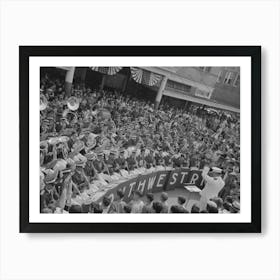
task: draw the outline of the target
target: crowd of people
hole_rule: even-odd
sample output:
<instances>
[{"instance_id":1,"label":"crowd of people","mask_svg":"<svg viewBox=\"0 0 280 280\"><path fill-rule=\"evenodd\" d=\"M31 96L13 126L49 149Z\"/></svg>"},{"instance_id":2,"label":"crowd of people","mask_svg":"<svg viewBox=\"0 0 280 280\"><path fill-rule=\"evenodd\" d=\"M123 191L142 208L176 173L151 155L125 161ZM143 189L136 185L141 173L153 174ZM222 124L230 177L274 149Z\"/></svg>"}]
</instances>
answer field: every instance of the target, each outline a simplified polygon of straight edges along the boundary
<instances>
[{"instance_id":1,"label":"crowd of people","mask_svg":"<svg viewBox=\"0 0 280 280\"><path fill-rule=\"evenodd\" d=\"M191 213L239 213L240 197L240 122L238 116L218 110L214 112L202 106L194 106L186 110L177 108L163 103L157 110L153 104L144 99L132 97L128 93L122 94L114 90L97 90L74 84L72 88L71 97L66 95L64 81L47 75L41 77L40 92L42 105L40 112L40 213L187 213L185 197L179 196L176 204L170 205L168 193L164 192L160 194L160 199L154 199L154 193L149 193L144 196L138 191L134 192L132 201L125 202L122 190L118 191L116 200L112 201L106 195L97 203L98 193L111 187L116 183L125 179L158 169L185 167L192 169L202 169L206 166L220 170L219 175L224 183L219 193L207 200L204 208L198 202L192 206Z\"/></svg>"}]
</instances>

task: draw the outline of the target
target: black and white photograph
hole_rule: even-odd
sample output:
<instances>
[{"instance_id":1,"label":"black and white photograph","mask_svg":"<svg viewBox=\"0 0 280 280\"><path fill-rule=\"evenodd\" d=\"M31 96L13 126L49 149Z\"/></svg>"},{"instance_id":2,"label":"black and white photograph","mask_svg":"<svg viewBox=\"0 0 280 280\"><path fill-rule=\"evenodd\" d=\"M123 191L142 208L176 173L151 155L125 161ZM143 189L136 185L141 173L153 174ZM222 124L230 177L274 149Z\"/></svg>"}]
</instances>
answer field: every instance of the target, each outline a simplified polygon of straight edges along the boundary
<instances>
[{"instance_id":1,"label":"black and white photograph","mask_svg":"<svg viewBox=\"0 0 280 280\"><path fill-rule=\"evenodd\" d=\"M223 66L225 67L203 66L196 67L113 67L92 66L84 67L40 67L40 141L40 191L37 196L40 201L40 213L49 214L89 213L94 214L118 214L122 213L139 214L145 213L166 214L178 213L187 214L201 213L234 214L241 212L240 179L240 67Z\"/></svg>"},{"instance_id":2,"label":"black and white photograph","mask_svg":"<svg viewBox=\"0 0 280 280\"><path fill-rule=\"evenodd\" d=\"M260 230L259 180L257 175L251 176L257 170L260 155L258 121L259 66L260 46L246 47L128 47L98 47L20 46L21 118L21 227L25 228L26 223L40 231L74 231L137 232L218 231L227 232ZM254 113L254 125L250 122Z\"/></svg>"}]
</instances>

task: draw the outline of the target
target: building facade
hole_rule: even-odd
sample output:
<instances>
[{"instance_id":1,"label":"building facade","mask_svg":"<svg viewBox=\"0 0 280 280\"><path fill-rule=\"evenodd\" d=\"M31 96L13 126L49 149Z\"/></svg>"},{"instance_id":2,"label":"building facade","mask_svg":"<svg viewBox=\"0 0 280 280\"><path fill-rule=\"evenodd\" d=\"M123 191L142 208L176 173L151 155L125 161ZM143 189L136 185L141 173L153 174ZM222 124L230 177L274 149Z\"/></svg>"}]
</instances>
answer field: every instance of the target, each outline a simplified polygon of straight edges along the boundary
<instances>
[{"instance_id":1,"label":"building facade","mask_svg":"<svg viewBox=\"0 0 280 280\"><path fill-rule=\"evenodd\" d=\"M239 112L240 106L240 67L212 67L204 66L202 67L163 67L159 68L155 67L151 67L149 70L165 76L168 80L162 94L167 96L185 100L209 106L236 112Z\"/></svg>"},{"instance_id":2,"label":"building facade","mask_svg":"<svg viewBox=\"0 0 280 280\"><path fill-rule=\"evenodd\" d=\"M147 84L138 84L131 76L132 67L119 67L121 70L113 75L107 75L96 72L84 67L82 69L71 67L66 69L66 82L70 81L69 77L73 79L74 68L76 80L79 76L84 77L80 80L88 79L88 83L95 81L100 84L100 88L106 87L120 90L124 93L126 89L132 88L141 91L137 86L145 86L149 92L154 92L154 96L156 107L160 104L163 96L174 98L212 107L239 113L240 109L240 67L218 67L203 66L199 67L137 67L147 73L152 73L161 77L156 84L151 85Z\"/></svg>"}]
</instances>

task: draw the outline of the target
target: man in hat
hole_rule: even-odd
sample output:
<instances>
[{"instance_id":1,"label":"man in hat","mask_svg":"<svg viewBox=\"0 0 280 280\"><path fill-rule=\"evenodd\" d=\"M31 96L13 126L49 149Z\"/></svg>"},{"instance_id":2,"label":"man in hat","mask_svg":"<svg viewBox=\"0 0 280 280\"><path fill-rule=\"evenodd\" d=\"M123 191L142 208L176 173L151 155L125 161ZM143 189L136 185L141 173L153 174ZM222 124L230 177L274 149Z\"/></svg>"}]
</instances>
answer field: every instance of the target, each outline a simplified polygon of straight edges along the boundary
<instances>
[{"instance_id":1,"label":"man in hat","mask_svg":"<svg viewBox=\"0 0 280 280\"><path fill-rule=\"evenodd\" d=\"M146 164L146 168L149 169L155 166L155 160L152 149L148 150L146 155L145 158Z\"/></svg>"},{"instance_id":2,"label":"man in hat","mask_svg":"<svg viewBox=\"0 0 280 280\"><path fill-rule=\"evenodd\" d=\"M164 162L163 153L162 149L159 147L158 146L158 151L155 156L156 167L157 166L164 166Z\"/></svg>"},{"instance_id":3,"label":"man in hat","mask_svg":"<svg viewBox=\"0 0 280 280\"><path fill-rule=\"evenodd\" d=\"M128 178L129 176L129 169L127 160L126 156L127 150L123 148L121 148L119 154L119 155L116 159L116 161L119 167L119 172L123 177Z\"/></svg>"},{"instance_id":4,"label":"man in hat","mask_svg":"<svg viewBox=\"0 0 280 280\"><path fill-rule=\"evenodd\" d=\"M89 179L86 175L84 169L86 163L82 162L75 162L76 166L76 168L72 177L72 180L74 184L75 190L75 194L80 194L82 189L86 188L89 188L90 183Z\"/></svg>"},{"instance_id":5,"label":"man in hat","mask_svg":"<svg viewBox=\"0 0 280 280\"><path fill-rule=\"evenodd\" d=\"M72 131L70 135L70 137L67 143L68 146L70 150L74 147L73 146L78 139L78 133L76 131Z\"/></svg>"},{"instance_id":6,"label":"man in hat","mask_svg":"<svg viewBox=\"0 0 280 280\"><path fill-rule=\"evenodd\" d=\"M116 159L116 161L120 168L120 170L128 170L127 162L125 156L125 149L123 148L121 148L119 152L119 156Z\"/></svg>"},{"instance_id":7,"label":"man in hat","mask_svg":"<svg viewBox=\"0 0 280 280\"><path fill-rule=\"evenodd\" d=\"M115 161L115 157L116 151L112 149L109 151L109 155L108 158L104 160L105 164L107 165L109 174L107 175L113 176L117 169L117 163Z\"/></svg>"},{"instance_id":8,"label":"man in hat","mask_svg":"<svg viewBox=\"0 0 280 280\"><path fill-rule=\"evenodd\" d=\"M88 177L90 182L94 179L98 178L97 177L97 172L93 164L93 162L96 158L96 157L95 153L91 152L86 154L85 155L86 159L87 157L87 161L84 170L87 177Z\"/></svg>"},{"instance_id":9,"label":"man in hat","mask_svg":"<svg viewBox=\"0 0 280 280\"><path fill-rule=\"evenodd\" d=\"M234 171L233 173L233 168L230 164L229 166L227 166L226 172L224 177L225 185L219 193L219 198L220 196L223 200L224 199L230 194L231 190L235 188L237 185L237 177L235 173Z\"/></svg>"},{"instance_id":10,"label":"man in hat","mask_svg":"<svg viewBox=\"0 0 280 280\"><path fill-rule=\"evenodd\" d=\"M178 168L182 166L183 160L181 156L181 153L176 153L173 157L173 166L174 168Z\"/></svg>"},{"instance_id":11,"label":"man in hat","mask_svg":"<svg viewBox=\"0 0 280 280\"><path fill-rule=\"evenodd\" d=\"M212 167L210 171L209 167L205 166L202 172L202 176L205 181L205 186L201 192L200 193L201 196L200 201L200 210L205 210L207 205L207 202L211 199L209 198L217 197L220 190L224 187L225 183L222 178L221 175L222 175L222 171L220 168L216 167Z\"/></svg>"},{"instance_id":12,"label":"man in hat","mask_svg":"<svg viewBox=\"0 0 280 280\"><path fill-rule=\"evenodd\" d=\"M104 154L100 149L97 153L97 158L93 161L93 165L95 169L97 172L97 176L98 180L99 180L105 185L107 185L109 181L110 183L112 180L110 176L108 171L108 167L106 165L104 161Z\"/></svg>"},{"instance_id":13,"label":"man in hat","mask_svg":"<svg viewBox=\"0 0 280 280\"><path fill-rule=\"evenodd\" d=\"M136 149L134 149L133 148L132 153L127 159L127 162L129 171L133 171L134 169L138 168L138 163L136 157Z\"/></svg>"},{"instance_id":14,"label":"man in hat","mask_svg":"<svg viewBox=\"0 0 280 280\"><path fill-rule=\"evenodd\" d=\"M95 147L97 143L95 138L96 138L97 135L96 135L92 133L88 130L86 130L85 137L85 150L87 153L93 150Z\"/></svg>"},{"instance_id":15,"label":"man in hat","mask_svg":"<svg viewBox=\"0 0 280 280\"><path fill-rule=\"evenodd\" d=\"M136 158L139 168L146 168L145 154L145 150L143 147L140 152L140 153Z\"/></svg>"},{"instance_id":16,"label":"man in hat","mask_svg":"<svg viewBox=\"0 0 280 280\"><path fill-rule=\"evenodd\" d=\"M198 158L198 154L197 152L193 152L191 156L190 157L189 163L190 167L190 169L194 170L197 169L198 164L199 162Z\"/></svg>"},{"instance_id":17,"label":"man in hat","mask_svg":"<svg viewBox=\"0 0 280 280\"><path fill-rule=\"evenodd\" d=\"M59 196L55 188L55 184L58 174L58 170L53 171L50 168L45 176L44 181L45 184L44 191L41 192L40 199L40 211L43 213L48 213L47 209L51 210L52 212L55 210L56 206L56 202L59 198Z\"/></svg>"},{"instance_id":18,"label":"man in hat","mask_svg":"<svg viewBox=\"0 0 280 280\"><path fill-rule=\"evenodd\" d=\"M117 152L118 151L111 149L113 150L110 150L109 158L106 160L105 161L106 166L107 164L109 174L113 180L117 180L120 179L121 175L118 173L120 168L119 165L116 160Z\"/></svg>"},{"instance_id":19,"label":"man in hat","mask_svg":"<svg viewBox=\"0 0 280 280\"><path fill-rule=\"evenodd\" d=\"M164 164L165 167L172 167L172 162L170 154L168 152L164 152L163 154Z\"/></svg>"}]
</instances>

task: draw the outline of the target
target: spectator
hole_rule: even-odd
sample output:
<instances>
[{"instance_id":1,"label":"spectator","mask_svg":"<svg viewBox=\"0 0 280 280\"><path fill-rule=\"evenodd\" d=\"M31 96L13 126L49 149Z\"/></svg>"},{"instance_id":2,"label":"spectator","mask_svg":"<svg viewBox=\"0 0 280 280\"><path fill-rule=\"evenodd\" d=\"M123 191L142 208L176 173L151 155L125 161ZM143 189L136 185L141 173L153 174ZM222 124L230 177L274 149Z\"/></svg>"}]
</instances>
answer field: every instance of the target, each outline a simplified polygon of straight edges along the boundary
<instances>
[{"instance_id":1,"label":"spectator","mask_svg":"<svg viewBox=\"0 0 280 280\"><path fill-rule=\"evenodd\" d=\"M140 191L137 190L134 192L133 199L131 202L131 210L132 208L131 212L134 213L142 213L143 207L144 207L144 203L141 199L142 195Z\"/></svg>"},{"instance_id":2,"label":"spectator","mask_svg":"<svg viewBox=\"0 0 280 280\"><path fill-rule=\"evenodd\" d=\"M71 205L70 210L69 208L69 213L82 213L82 207L79 205Z\"/></svg>"},{"instance_id":3,"label":"spectator","mask_svg":"<svg viewBox=\"0 0 280 280\"><path fill-rule=\"evenodd\" d=\"M218 213L218 208L216 203L212 201L208 201L206 211L207 209L208 213Z\"/></svg>"},{"instance_id":4,"label":"spectator","mask_svg":"<svg viewBox=\"0 0 280 280\"><path fill-rule=\"evenodd\" d=\"M210 201L214 201L212 202L216 203L219 214L220 213L222 212L223 204L223 200L219 197L213 197L215 198L211 198Z\"/></svg>"},{"instance_id":5,"label":"spectator","mask_svg":"<svg viewBox=\"0 0 280 280\"><path fill-rule=\"evenodd\" d=\"M191 209L191 213L199 213L200 211L200 210L197 204L194 204Z\"/></svg>"},{"instance_id":6,"label":"spectator","mask_svg":"<svg viewBox=\"0 0 280 280\"><path fill-rule=\"evenodd\" d=\"M132 209L130 205L125 205L124 208L124 213L131 213Z\"/></svg>"},{"instance_id":7,"label":"spectator","mask_svg":"<svg viewBox=\"0 0 280 280\"><path fill-rule=\"evenodd\" d=\"M180 211L187 213L188 212L184 205L186 202L186 201L185 197L181 196L179 196L177 200L178 201L178 205L180 209Z\"/></svg>"},{"instance_id":8,"label":"spectator","mask_svg":"<svg viewBox=\"0 0 280 280\"><path fill-rule=\"evenodd\" d=\"M168 203L167 202L168 198L168 194L166 192L162 192L160 198L160 200L162 204L163 210L162 208L162 213L168 213L169 207Z\"/></svg>"},{"instance_id":9,"label":"spectator","mask_svg":"<svg viewBox=\"0 0 280 280\"><path fill-rule=\"evenodd\" d=\"M183 208L178 205L172 205L170 208L170 213L188 213L188 211L187 211Z\"/></svg>"},{"instance_id":10,"label":"spectator","mask_svg":"<svg viewBox=\"0 0 280 280\"><path fill-rule=\"evenodd\" d=\"M89 213L102 213L103 211L102 207L97 203L93 202L93 204L92 202L89 209Z\"/></svg>"},{"instance_id":11,"label":"spectator","mask_svg":"<svg viewBox=\"0 0 280 280\"><path fill-rule=\"evenodd\" d=\"M124 207L126 204L124 200L124 192L120 189L118 189L116 195L117 193L117 200L113 202L113 208L116 214L117 213L124 213Z\"/></svg>"},{"instance_id":12,"label":"spectator","mask_svg":"<svg viewBox=\"0 0 280 280\"><path fill-rule=\"evenodd\" d=\"M163 206L161 202L156 201L154 202L153 202L152 206L155 213L162 213L163 207Z\"/></svg>"},{"instance_id":13,"label":"spectator","mask_svg":"<svg viewBox=\"0 0 280 280\"><path fill-rule=\"evenodd\" d=\"M145 213L154 213L153 204L154 198L154 194L152 193L147 193L146 196L146 203L143 207L143 208L142 212Z\"/></svg>"},{"instance_id":14,"label":"spectator","mask_svg":"<svg viewBox=\"0 0 280 280\"><path fill-rule=\"evenodd\" d=\"M112 206L112 202L111 198L110 198L106 196L104 196L102 202L102 211L103 209L102 213L110 213L114 212L114 210Z\"/></svg>"},{"instance_id":15,"label":"spectator","mask_svg":"<svg viewBox=\"0 0 280 280\"><path fill-rule=\"evenodd\" d=\"M234 201L232 204L231 211L229 212L234 213L239 213L240 211L240 203L238 201Z\"/></svg>"}]
</instances>

